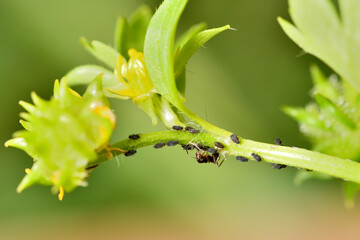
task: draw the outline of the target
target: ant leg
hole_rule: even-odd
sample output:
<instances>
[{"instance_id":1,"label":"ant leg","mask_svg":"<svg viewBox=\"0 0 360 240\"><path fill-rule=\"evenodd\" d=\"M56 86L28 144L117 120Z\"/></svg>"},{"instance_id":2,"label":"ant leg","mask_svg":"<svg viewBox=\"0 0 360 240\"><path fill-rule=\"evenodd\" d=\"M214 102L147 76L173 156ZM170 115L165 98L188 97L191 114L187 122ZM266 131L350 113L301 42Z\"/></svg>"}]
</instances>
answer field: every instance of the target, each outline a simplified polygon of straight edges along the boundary
<instances>
[{"instance_id":1,"label":"ant leg","mask_svg":"<svg viewBox=\"0 0 360 240\"><path fill-rule=\"evenodd\" d=\"M108 160L113 158L114 156L112 152L112 151L117 152L125 153L127 151L119 148L112 148L107 146L107 147L104 148L105 152L106 150L107 158Z\"/></svg>"},{"instance_id":2,"label":"ant leg","mask_svg":"<svg viewBox=\"0 0 360 240\"><path fill-rule=\"evenodd\" d=\"M221 162L222 163L216 165L219 167L220 167L225 160L225 157ZM218 163L218 162L217 161L217 163Z\"/></svg>"}]
</instances>

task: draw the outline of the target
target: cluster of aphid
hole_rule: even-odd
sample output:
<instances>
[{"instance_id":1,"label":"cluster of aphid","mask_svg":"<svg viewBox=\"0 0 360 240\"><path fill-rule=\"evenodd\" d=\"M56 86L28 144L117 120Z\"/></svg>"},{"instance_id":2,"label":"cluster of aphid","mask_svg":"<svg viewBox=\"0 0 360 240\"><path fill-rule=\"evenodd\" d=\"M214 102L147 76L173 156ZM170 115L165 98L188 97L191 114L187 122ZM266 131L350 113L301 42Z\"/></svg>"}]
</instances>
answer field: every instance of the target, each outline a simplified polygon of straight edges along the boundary
<instances>
[{"instance_id":1,"label":"cluster of aphid","mask_svg":"<svg viewBox=\"0 0 360 240\"><path fill-rule=\"evenodd\" d=\"M191 143L181 145L184 150L189 154L189 150L196 150L196 153L194 159L196 159L198 163L213 163L220 167L224 160L220 161L220 152L226 147L222 143L218 142L214 142L214 147L206 146L201 144ZM167 142L161 142L157 143L153 146L155 149L159 149L165 146L175 146L179 144L179 141L175 140L171 140ZM185 130L192 134L197 134L201 132L196 129L189 126L185 128L181 126L176 125L171 128L177 131L181 131ZM262 159L261 156L255 153L250 154L254 160L261 163ZM237 135L233 134L229 138L235 143L239 145L240 141ZM273 163L272 162L271 166L276 169L286 168L286 165ZM136 152L136 150L129 150L123 154L127 157L134 155ZM248 162L248 158L241 156L236 156L236 159L241 162ZM136 140L140 138L140 135L134 134L129 136L129 139ZM278 138L276 138L275 141L276 144L282 146L282 141Z\"/></svg>"}]
</instances>

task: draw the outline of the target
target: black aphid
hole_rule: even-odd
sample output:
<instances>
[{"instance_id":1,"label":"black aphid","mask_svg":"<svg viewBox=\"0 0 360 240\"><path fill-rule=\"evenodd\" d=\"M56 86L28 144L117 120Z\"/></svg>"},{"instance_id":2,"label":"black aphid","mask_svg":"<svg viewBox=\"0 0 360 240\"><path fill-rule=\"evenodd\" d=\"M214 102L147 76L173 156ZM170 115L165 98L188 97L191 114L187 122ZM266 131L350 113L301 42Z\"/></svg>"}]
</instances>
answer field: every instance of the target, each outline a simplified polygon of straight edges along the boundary
<instances>
[{"instance_id":1,"label":"black aphid","mask_svg":"<svg viewBox=\"0 0 360 240\"><path fill-rule=\"evenodd\" d=\"M172 129L175 130L179 131L183 130L183 127L181 126L176 125L172 126Z\"/></svg>"},{"instance_id":2,"label":"black aphid","mask_svg":"<svg viewBox=\"0 0 360 240\"><path fill-rule=\"evenodd\" d=\"M278 164L272 163L271 165L274 169L278 169L279 170L283 168L286 168L287 166L288 165Z\"/></svg>"},{"instance_id":3,"label":"black aphid","mask_svg":"<svg viewBox=\"0 0 360 240\"><path fill-rule=\"evenodd\" d=\"M134 155L137 151L135 150L130 150L126 152L123 154L127 157Z\"/></svg>"},{"instance_id":4,"label":"black aphid","mask_svg":"<svg viewBox=\"0 0 360 240\"><path fill-rule=\"evenodd\" d=\"M186 131L190 131L191 129L195 129L189 126L188 126L186 127L185 128Z\"/></svg>"},{"instance_id":5,"label":"black aphid","mask_svg":"<svg viewBox=\"0 0 360 240\"><path fill-rule=\"evenodd\" d=\"M193 150L194 148L194 146L189 144L184 144L186 145L182 145L182 148L185 150Z\"/></svg>"},{"instance_id":6,"label":"black aphid","mask_svg":"<svg viewBox=\"0 0 360 240\"><path fill-rule=\"evenodd\" d=\"M274 141L276 145L283 146L282 142L279 138L275 138Z\"/></svg>"},{"instance_id":7,"label":"black aphid","mask_svg":"<svg viewBox=\"0 0 360 240\"><path fill-rule=\"evenodd\" d=\"M129 135L129 139L134 140L136 140L140 138L141 137L137 134L132 134L134 135Z\"/></svg>"},{"instance_id":8,"label":"black aphid","mask_svg":"<svg viewBox=\"0 0 360 240\"><path fill-rule=\"evenodd\" d=\"M256 153L252 153L251 155L257 162L261 162L262 161L261 157L257 154Z\"/></svg>"},{"instance_id":9,"label":"black aphid","mask_svg":"<svg viewBox=\"0 0 360 240\"><path fill-rule=\"evenodd\" d=\"M215 147L219 148L220 149L224 148L224 145L222 143L218 142L214 142Z\"/></svg>"},{"instance_id":10,"label":"black aphid","mask_svg":"<svg viewBox=\"0 0 360 240\"><path fill-rule=\"evenodd\" d=\"M165 144L168 146L174 146L178 144L178 141L176 140L173 140L169 141Z\"/></svg>"},{"instance_id":11,"label":"black aphid","mask_svg":"<svg viewBox=\"0 0 360 240\"><path fill-rule=\"evenodd\" d=\"M216 149L212 148L210 148L210 147L206 149L206 151L212 154L215 154L216 153Z\"/></svg>"},{"instance_id":12,"label":"black aphid","mask_svg":"<svg viewBox=\"0 0 360 240\"><path fill-rule=\"evenodd\" d=\"M191 128L193 129L187 130L192 134L196 134L200 132L198 129Z\"/></svg>"},{"instance_id":13,"label":"black aphid","mask_svg":"<svg viewBox=\"0 0 360 240\"><path fill-rule=\"evenodd\" d=\"M248 158L241 156L236 156L236 159L241 162L248 162Z\"/></svg>"},{"instance_id":14,"label":"black aphid","mask_svg":"<svg viewBox=\"0 0 360 240\"><path fill-rule=\"evenodd\" d=\"M237 135L234 134L233 133L230 137L232 141L236 143L237 144L241 143L240 142Z\"/></svg>"},{"instance_id":15,"label":"black aphid","mask_svg":"<svg viewBox=\"0 0 360 240\"><path fill-rule=\"evenodd\" d=\"M156 144L155 143L154 148L157 149L161 148L165 146L165 143L161 142Z\"/></svg>"}]
</instances>

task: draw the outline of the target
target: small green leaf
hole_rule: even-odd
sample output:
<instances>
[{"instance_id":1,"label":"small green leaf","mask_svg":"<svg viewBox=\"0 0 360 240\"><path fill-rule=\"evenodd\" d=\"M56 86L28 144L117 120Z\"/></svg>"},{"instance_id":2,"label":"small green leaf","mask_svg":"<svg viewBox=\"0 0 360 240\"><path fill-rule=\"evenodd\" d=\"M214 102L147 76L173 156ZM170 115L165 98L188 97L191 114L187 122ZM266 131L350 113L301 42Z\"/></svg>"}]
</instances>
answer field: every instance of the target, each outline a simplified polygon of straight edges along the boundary
<instances>
[{"instance_id":1,"label":"small green leaf","mask_svg":"<svg viewBox=\"0 0 360 240\"><path fill-rule=\"evenodd\" d=\"M144 42L147 28L152 16L152 11L148 6L144 5L136 10L127 21L125 17L119 17L115 28L114 42L115 48L118 52L128 60L129 59L128 50L132 48L138 51L143 52Z\"/></svg>"},{"instance_id":2,"label":"small green leaf","mask_svg":"<svg viewBox=\"0 0 360 240\"><path fill-rule=\"evenodd\" d=\"M328 128L323 121L319 118L318 113L314 112L310 112L303 108L295 107L284 106L282 109L286 114L292 117L300 123L303 124L317 128L323 130L328 130Z\"/></svg>"},{"instance_id":3,"label":"small green leaf","mask_svg":"<svg viewBox=\"0 0 360 240\"><path fill-rule=\"evenodd\" d=\"M206 42L218 34L230 28L230 27L231 26L227 25L222 27L213 29L205 30L195 35L190 39L186 43L181 49L179 53L176 55L175 66L175 76L179 76L184 69L188 61L199 48L203 46Z\"/></svg>"},{"instance_id":4,"label":"small green leaf","mask_svg":"<svg viewBox=\"0 0 360 240\"><path fill-rule=\"evenodd\" d=\"M127 43L129 36L128 37L129 29L129 25L125 17L121 16L119 17L118 17L115 29L114 40L114 46L117 51L123 56L128 56L127 50L128 52Z\"/></svg>"},{"instance_id":5,"label":"small green leaf","mask_svg":"<svg viewBox=\"0 0 360 240\"><path fill-rule=\"evenodd\" d=\"M84 65L75 68L65 75L66 80L69 85L88 85L92 81L98 76L102 73L102 77L103 89L104 93L107 97L123 99L129 99L115 94L111 92L113 91L120 90L126 88L122 82L117 81L113 73L106 69L102 67L95 65Z\"/></svg>"},{"instance_id":6,"label":"small green leaf","mask_svg":"<svg viewBox=\"0 0 360 240\"><path fill-rule=\"evenodd\" d=\"M84 65L75 68L65 75L66 80L69 85L88 85L92 80L93 82L94 78L101 74L104 74L102 75L103 83L104 87L115 85L117 82L112 72L102 67L95 65Z\"/></svg>"},{"instance_id":7,"label":"small green leaf","mask_svg":"<svg viewBox=\"0 0 360 240\"><path fill-rule=\"evenodd\" d=\"M356 67L360 65L360 34L358 30L359 26L359 17L357 13L360 11L360 4L355 0L339 1L341 17L337 14L334 4L329 0L289 0L290 10L290 14L296 26L293 25L280 18L278 20L283 29L289 37L307 52L317 57L327 64L345 80L352 84L355 89L360 92L360 68Z\"/></svg>"},{"instance_id":8,"label":"small green leaf","mask_svg":"<svg viewBox=\"0 0 360 240\"><path fill-rule=\"evenodd\" d=\"M150 22L146 35L144 48L145 62L151 79L155 87L161 95L178 108L182 108L182 103L179 97L175 82L174 71L174 56L173 52L174 46L174 37L177 24L181 14L185 7L187 0L165 0L156 12Z\"/></svg>"},{"instance_id":9,"label":"small green leaf","mask_svg":"<svg viewBox=\"0 0 360 240\"><path fill-rule=\"evenodd\" d=\"M90 43L84 38L79 39L86 49L98 59L113 69L115 67L115 63L116 59L119 55L119 54L116 50L109 46L99 41L93 41Z\"/></svg>"},{"instance_id":10,"label":"small green leaf","mask_svg":"<svg viewBox=\"0 0 360 240\"><path fill-rule=\"evenodd\" d=\"M146 5L144 5L140 7L130 16L129 21L130 28L131 34L130 32L131 41L128 45L128 49L133 48L137 50L138 51L143 52L144 43L145 39L146 32L150 21L153 14L151 9Z\"/></svg>"},{"instance_id":11,"label":"small green leaf","mask_svg":"<svg viewBox=\"0 0 360 240\"><path fill-rule=\"evenodd\" d=\"M330 100L319 93L314 94L314 97L321 110L325 112L341 123L345 126L352 130L356 130L356 124L345 114L341 111L338 106L337 106Z\"/></svg>"},{"instance_id":12,"label":"small green leaf","mask_svg":"<svg viewBox=\"0 0 360 240\"><path fill-rule=\"evenodd\" d=\"M314 85L314 92L316 92L320 93L326 97L333 101L337 101L339 96L338 89L336 89L333 82L328 81L328 80L316 65L312 65L310 68L311 73Z\"/></svg>"},{"instance_id":13,"label":"small green leaf","mask_svg":"<svg viewBox=\"0 0 360 240\"><path fill-rule=\"evenodd\" d=\"M311 44L307 38L292 24L285 20L280 17L279 16L277 20L284 31L288 36L290 38L297 44L306 52L310 52L311 53L313 52L313 48Z\"/></svg>"},{"instance_id":14,"label":"small green leaf","mask_svg":"<svg viewBox=\"0 0 360 240\"><path fill-rule=\"evenodd\" d=\"M179 50L194 36L198 33L204 30L206 30L205 29L207 25L206 23L200 23L195 25L194 25L191 27L177 39L174 50L177 51L179 48Z\"/></svg>"}]
</instances>

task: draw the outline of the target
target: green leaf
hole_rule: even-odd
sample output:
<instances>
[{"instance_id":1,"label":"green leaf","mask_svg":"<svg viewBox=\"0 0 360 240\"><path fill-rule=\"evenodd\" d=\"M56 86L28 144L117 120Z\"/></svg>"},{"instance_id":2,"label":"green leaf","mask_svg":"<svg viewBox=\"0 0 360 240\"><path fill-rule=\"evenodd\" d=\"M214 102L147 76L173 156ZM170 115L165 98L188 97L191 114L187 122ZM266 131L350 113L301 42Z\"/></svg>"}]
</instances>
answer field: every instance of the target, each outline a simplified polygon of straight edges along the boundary
<instances>
[{"instance_id":1,"label":"green leaf","mask_svg":"<svg viewBox=\"0 0 360 240\"><path fill-rule=\"evenodd\" d=\"M115 49L123 56L128 60L129 59L128 50L132 48L138 51L143 52L144 42L147 28L152 16L152 11L148 6L144 5L136 10L127 21L125 17L120 16L117 21L115 29L114 41Z\"/></svg>"},{"instance_id":2,"label":"green leaf","mask_svg":"<svg viewBox=\"0 0 360 240\"><path fill-rule=\"evenodd\" d=\"M284 31L288 36L290 38L296 43L306 52L312 53L314 51L311 44L307 38L292 24L285 20L280 17L278 17L278 21Z\"/></svg>"},{"instance_id":3,"label":"green leaf","mask_svg":"<svg viewBox=\"0 0 360 240\"><path fill-rule=\"evenodd\" d=\"M344 114L340 108L330 100L319 93L315 93L317 94L314 94L314 97L321 110L325 112L341 123L345 126L352 130L356 130L356 124L345 114Z\"/></svg>"},{"instance_id":4,"label":"green leaf","mask_svg":"<svg viewBox=\"0 0 360 240\"><path fill-rule=\"evenodd\" d=\"M316 65L312 65L310 68L312 78L314 85L314 92L316 92L320 93L331 100L332 101L337 101L339 97L338 89L336 89L335 83L328 81L328 80Z\"/></svg>"},{"instance_id":5,"label":"green leaf","mask_svg":"<svg viewBox=\"0 0 360 240\"><path fill-rule=\"evenodd\" d=\"M318 112L310 111L312 112L310 112L303 108L295 107L285 106L281 108L286 114L292 117L296 120L301 124L303 124L317 128L323 130L328 130L328 128L325 124L319 117L319 116Z\"/></svg>"},{"instance_id":6,"label":"green leaf","mask_svg":"<svg viewBox=\"0 0 360 240\"><path fill-rule=\"evenodd\" d=\"M68 73L65 76L69 85L87 85L99 75L102 74L103 84L105 86L111 86L115 84L117 82L112 72L102 67L95 65L83 65L73 69Z\"/></svg>"},{"instance_id":7,"label":"green leaf","mask_svg":"<svg viewBox=\"0 0 360 240\"><path fill-rule=\"evenodd\" d=\"M359 15L360 7L360 1L356 0L349 0L343 1L345 0L340 0L339 3L340 10L343 26L345 30L345 34L349 36L354 36L354 40L360 41L360 13Z\"/></svg>"},{"instance_id":8,"label":"green leaf","mask_svg":"<svg viewBox=\"0 0 360 240\"><path fill-rule=\"evenodd\" d=\"M152 10L146 5L142 5L144 6L139 7L131 16L129 19L129 23L131 31L130 38L131 36L131 41L128 46L128 49L133 48L137 50L138 51L143 52L145 38L146 32L152 16L153 15Z\"/></svg>"},{"instance_id":9,"label":"green leaf","mask_svg":"<svg viewBox=\"0 0 360 240\"><path fill-rule=\"evenodd\" d=\"M185 70L181 72L179 76L176 77L176 86L178 90L183 96L184 98L186 86L186 72Z\"/></svg>"},{"instance_id":10,"label":"green leaf","mask_svg":"<svg viewBox=\"0 0 360 240\"><path fill-rule=\"evenodd\" d=\"M346 181L344 181L343 184L343 193L344 197L345 205L347 208L353 208L355 204L355 200L356 196L360 190L360 185L352 182Z\"/></svg>"},{"instance_id":11,"label":"green leaf","mask_svg":"<svg viewBox=\"0 0 360 240\"><path fill-rule=\"evenodd\" d=\"M205 30L195 35L190 39L186 43L181 49L179 53L177 54L175 62L175 76L179 76L184 69L188 61L199 48L203 46L206 42L218 34L230 28L230 27L231 26L227 25L222 27L213 29Z\"/></svg>"},{"instance_id":12,"label":"green leaf","mask_svg":"<svg viewBox=\"0 0 360 240\"><path fill-rule=\"evenodd\" d=\"M107 97L123 99L128 99L128 98L120 96L111 92L111 90L115 91L124 89L126 86L121 82L117 81L113 73L106 69L102 67L95 65L84 65L75 68L65 75L66 80L69 85L87 85L91 82L98 76L102 73L102 77L103 89L104 93Z\"/></svg>"},{"instance_id":13,"label":"green leaf","mask_svg":"<svg viewBox=\"0 0 360 240\"><path fill-rule=\"evenodd\" d=\"M207 25L206 23L201 23L194 25L191 27L177 39L174 50L177 51L181 49L190 39L198 33L204 30L206 30L205 29Z\"/></svg>"},{"instance_id":14,"label":"green leaf","mask_svg":"<svg viewBox=\"0 0 360 240\"><path fill-rule=\"evenodd\" d=\"M359 17L357 13L360 11L360 6L359 1L354 0L340 1L339 2L342 19L340 20L335 8L330 0L289 0L290 10L290 14L296 26L292 25L279 17L279 22L286 34L302 48L307 52L317 57L327 64L339 74L344 80L349 82L360 92L360 68L356 66L360 66L360 34L358 30L359 26Z\"/></svg>"},{"instance_id":15,"label":"green leaf","mask_svg":"<svg viewBox=\"0 0 360 240\"><path fill-rule=\"evenodd\" d=\"M127 44L129 36L128 35L130 27L125 17L121 16L119 17L118 17L115 29L114 40L114 46L117 51L123 56L128 57L127 48Z\"/></svg>"},{"instance_id":16,"label":"green leaf","mask_svg":"<svg viewBox=\"0 0 360 240\"><path fill-rule=\"evenodd\" d=\"M90 43L84 38L79 39L86 49L98 59L113 69L115 67L115 63L116 59L119 55L119 54L116 50L109 46L99 41L93 41Z\"/></svg>"},{"instance_id":17,"label":"green leaf","mask_svg":"<svg viewBox=\"0 0 360 240\"><path fill-rule=\"evenodd\" d=\"M165 0L156 12L150 22L146 35L144 48L145 62L151 79L155 87L161 95L178 108L182 108L182 103L179 97L176 86L174 74L174 56L173 52L174 46L174 37L177 24L181 14L185 7L187 0Z\"/></svg>"}]
</instances>

